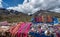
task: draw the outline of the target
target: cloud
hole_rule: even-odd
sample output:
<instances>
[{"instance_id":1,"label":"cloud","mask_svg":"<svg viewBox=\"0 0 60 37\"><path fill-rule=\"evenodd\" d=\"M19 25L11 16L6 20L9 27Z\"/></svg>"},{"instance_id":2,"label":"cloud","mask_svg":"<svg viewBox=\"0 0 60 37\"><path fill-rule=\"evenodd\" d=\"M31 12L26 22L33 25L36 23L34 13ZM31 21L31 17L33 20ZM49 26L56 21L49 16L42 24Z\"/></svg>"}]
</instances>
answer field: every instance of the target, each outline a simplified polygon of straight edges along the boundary
<instances>
[{"instance_id":1,"label":"cloud","mask_svg":"<svg viewBox=\"0 0 60 37\"><path fill-rule=\"evenodd\" d=\"M19 5L15 7L10 7L6 9L11 9L15 10L26 13L31 13L32 14L41 9L43 10L47 10L56 11L58 12L60 9L60 0L28 0L30 2L27 2L27 0L25 0L24 1L22 5L21 4L17 4Z\"/></svg>"},{"instance_id":2,"label":"cloud","mask_svg":"<svg viewBox=\"0 0 60 37\"><path fill-rule=\"evenodd\" d=\"M56 8L54 9L49 11L52 11L60 13L60 8Z\"/></svg>"},{"instance_id":3,"label":"cloud","mask_svg":"<svg viewBox=\"0 0 60 37\"><path fill-rule=\"evenodd\" d=\"M2 5L2 0L0 0L0 8L4 7Z\"/></svg>"}]
</instances>

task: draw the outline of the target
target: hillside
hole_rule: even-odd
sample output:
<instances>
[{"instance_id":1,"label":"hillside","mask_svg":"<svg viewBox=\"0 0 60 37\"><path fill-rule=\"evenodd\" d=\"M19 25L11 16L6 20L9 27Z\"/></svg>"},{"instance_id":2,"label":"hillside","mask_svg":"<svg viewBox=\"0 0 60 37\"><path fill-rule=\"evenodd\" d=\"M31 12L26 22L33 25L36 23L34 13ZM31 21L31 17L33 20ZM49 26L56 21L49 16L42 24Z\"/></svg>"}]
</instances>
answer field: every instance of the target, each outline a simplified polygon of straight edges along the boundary
<instances>
[{"instance_id":1,"label":"hillside","mask_svg":"<svg viewBox=\"0 0 60 37\"><path fill-rule=\"evenodd\" d=\"M9 11L5 9L0 8L0 21L3 21L14 22L26 21L30 21L31 16L28 16L28 15L21 12L16 11L12 10Z\"/></svg>"},{"instance_id":2,"label":"hillside","mask_svg":"<svg viewBox=\"0 0 60 37\"><path fill-rule=\"evenodd\" d=\"M37 15L49 15L58 17L60 21L60 13L53 12L44 10L40 10L36 12L33 14L31 15L33 16L30 16L24 13L13 10L7 10L3 8L0 8L0 21L4 21L13 22L17 22L24 21L25 22L30 21L31 18Z\"/></svg>"}]
</instances>

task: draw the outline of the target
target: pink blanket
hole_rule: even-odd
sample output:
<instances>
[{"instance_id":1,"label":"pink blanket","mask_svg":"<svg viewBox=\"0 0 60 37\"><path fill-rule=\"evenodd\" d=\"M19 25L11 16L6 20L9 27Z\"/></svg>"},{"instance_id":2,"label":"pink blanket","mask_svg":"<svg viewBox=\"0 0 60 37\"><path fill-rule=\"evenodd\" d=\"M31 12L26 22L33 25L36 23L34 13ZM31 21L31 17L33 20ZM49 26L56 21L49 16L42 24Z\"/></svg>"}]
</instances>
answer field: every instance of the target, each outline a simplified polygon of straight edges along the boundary
<instances>
[{"instance_id":1,"label":"pink blanket","mask_svg":"<svg viewBox=\"0 0 60 37\"><path fill-rule=\"evenodd\" d=\"M14 36L15 36L17 32L22 25L24 25L24 22L23 22L21 23L20 23L13 27L12 26L10 30L9 30L13 37Z\"/></svg>"},{"instance_id":2,"label":"pink blanket","mask_svg":"<svg viewBox=\"0 0 60 37\"><path fill-rule=\"evenodd\" d=\"M17 37L21 36L21 34L20 34L25 27L26 25L26 23L23 23L23 26L22 24L17 33Z\"/></svg>"},{"instance_id":3,"label":"pink blanket","mask_svg":"<svg viewBox=\"0 0 60 37\"><path fill-rule=\"evenodd\" d=\"M17 34L17 37L27 37L29 35L27 34L30 28L31 24L32 23L26 23L26 25L25 26L21 26L21 28L19 30Z\"/></svg>"},{"instance_id":4,"label":"pink blanket","mask_svg":"<svg viewBox=\"0 0 60 37\"><path fill-rule=\"evenodd\" d=\"M30 23L29 22L25 30L23 37L28 37L28 33L32 24Z\"/></svg>"}]
</instances>

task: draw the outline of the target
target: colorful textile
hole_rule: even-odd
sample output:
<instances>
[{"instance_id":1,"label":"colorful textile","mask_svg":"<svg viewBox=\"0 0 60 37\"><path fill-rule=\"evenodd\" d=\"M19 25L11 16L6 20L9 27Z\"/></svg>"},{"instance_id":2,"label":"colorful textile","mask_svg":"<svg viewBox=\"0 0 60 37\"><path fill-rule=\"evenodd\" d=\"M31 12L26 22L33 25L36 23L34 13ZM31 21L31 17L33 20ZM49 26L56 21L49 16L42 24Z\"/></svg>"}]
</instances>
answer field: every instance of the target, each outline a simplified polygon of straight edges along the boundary
<instances>
[{"instance_id":1,"label":"colorful textile","mask_svg":"<svg viewBox=\"0 0 60 37\"><path fill-rule=\"evenodd\" d=\"M14 29L13 29L12 33L15 34L16 34L16 33L23 23L19 23L19 25L18 23Z\"/></svg>"},{"instance_id":2,"label":"colorful textile","mask_svg":"<svg viewBox=\"0 0 60 37\"><path fill-rule=\"evenodd\" d=\"M53 20L51 16L47 16L47 22L52 22Z\"/></svg>"},{"instance_id":3,"label":"colorful textile","mask_svg":"<svg viewBox=\"0 0 60 37\"><path fill-rule=\"evenodd\" d=\"M35 22L44 22L44 17L42 16L37 16L39 17L35 17Z\"/></svg>"},{"instance_id":4,"label":"colorful textile","mask_svg":"<svg viewBox=\"0 0 60 37\"><path fill-rule=\"evenodd\" d=\"M39 19L38 21L39 17L35 17L35 22L39 22Z\"/></svg>"},{"instance_id":5,"label":"colorful textile","mask_svg":"<svg viewBox=\"0 0 60 37\"><path fill-rule=\"evenodd\" d=\"M20 26L22 27L18 30L17 35L17 37L23 37L21 36L26 37L28 36L28 31L29 31L32 24L30 23L26 23L25 26Z\"/></svg>"},{"instance_id":6,"label":"colorful textile","mask_svg":"<svg viewBox=\"0 0 60 37\"><path fill-rule=\"evenodd\" d=\"M25 22L19 29L17 33L17 37L21 37L22 33L22 30L23 32L27 24Z\"/></svg>"},{"instance_id":7,"label":"colorful textile","mask_svg":"<svg viewBox=\"0 0 60 37\"><path fill-rule=\"evenodd\" d=\"M39 22L44 22L42 21L43 19L42 18L44 17L40 16L39 18Z\"/></svg>"},{"instance_id":8,"label":"colorful textile","mask_svg":"<svg viewBox=\"0 0 60 37\"><path fill-rule=\"evenodd\" d=\"M58 19L55 17L53 17L54 26L55 25L59 24L58 23Z\"/></svg>"},{"instance_id":9,"label":"colorful textile","mask_svg":"<svg viewBox=\"0 0 60 37\"><path fill-rule=\"evenodd\" d=\"M45 19L44 20L44 16L41 16L42 20L43 23Z\"/></svg>"},{"instance_id":10,"label":"colorful textile","mask_svg":"<svg viewBox=\"0 0 60 37\"><path fill-rule=\"evenodd\" d=\"M6 21L2 21L4 22L0 22L0 26L8 26L8 22Z\"/></svg>"},{"instance_id":11,"label":"colorful textile","mask_svg":"<svg viewBox=\"0 0 60 37\"><path fill-rule=\"evenodd\" d=\"M60 32L56 32L56 37L60 37Z\"/></svg>"},{"instance_id":12,"label":"colorful textile","mask_svg":"<svg viewBox=\"0 0 60 37\"><path fill-rule=\"evenodd\" d=\"M50 36L46 36L43 32L42 34L34 32L30 32L29 34L35 37L51 37L51 34Z\"/></svg>"},{"instance_id":13,"label":"colorful textile","mask_svg":"<svg viewBox=\"0 0 60 37\"><path fill-rule=\"evenodd\" d=\"M13 37L14 36L15 36L18 30L24 22L22 22L14 26L12 26L10 30L9 30Z\"/></svg>"}]
</instances>

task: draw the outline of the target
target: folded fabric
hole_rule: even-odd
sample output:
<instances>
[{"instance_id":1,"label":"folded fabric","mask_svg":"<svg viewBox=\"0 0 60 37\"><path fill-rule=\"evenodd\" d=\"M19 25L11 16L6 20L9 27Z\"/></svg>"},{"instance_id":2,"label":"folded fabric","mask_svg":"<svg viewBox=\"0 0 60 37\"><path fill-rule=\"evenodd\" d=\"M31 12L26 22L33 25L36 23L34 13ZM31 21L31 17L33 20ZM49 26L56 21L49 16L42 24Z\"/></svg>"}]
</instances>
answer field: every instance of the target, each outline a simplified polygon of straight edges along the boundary
<instances>
[{"instance_id":1,"label":"folded fabric","mask_svg":"<svg viewBox=\"0 0 60 37\"><path fill-rule=\"evenodd\" d=\"M12 26L9 30L10 33L12 33L13 29L17 26Z\"/></svg>"},{"instance_id":2,"label":"folded fabric","mask_svg":"<svg viewBox=\"0 0 60 37\"><path fill-rule=\"evenodd\" d=\"M0 22L0 26L8 26L8 22L6 21L2 21L4 22Z\"/></svg>"},{"instance_id":3,"label":"folded fabric","mask_svg":"<svg viewBox=\"0 0 60 37\"><path fill-rule=\"evenodd\" d=\"M15 35L20 27L24 22L22 22L18 24L10 28L12 29L9 30L12 35L12 36L16 36Z\"/></svg>"},{"instance_id":4,"label":"folded fabric","mask_svg":"<svg viewBox=\"0 0 60 37\"><path fill-rule=\"evenodd\" d=\"M22 26L22 28L20 28L17 34L17 37L23 37L21 36L26 37L29 35L27 34L30 28L30 24L31 26L30 22L29 25L27 22L25 26ZM26 31L27 31L27 32L26 33Z\"/></svg>"},{"instance_id":5,"label":"folded fabric","mask_svg":"<svg viewBox=\"0 0 60 37\"><path fill-rule=\"evenodd\" d=\"M17 24L15 28L12 30L12 34L16 34L16 33L23 23L18 23L20 24Z\"/></svg>"},{"instance_id":6,"label":"folded fabric","mask_svg":"<svg viewBox=\"0 0 60 37\"><path fill-rule=\"evenodd\" d=\"M60 32L56 32L56 37L60 37Z\"/></svg>"},{"instance_id":7,"label":"folded fabric","mask_svg":"<svg viewBox=\"0 0 60 37\"><path fill-rule=\"evenodd\" d=\"M27 24L25 23L23 23L23 24L19 29L16 36L19 37L23 36L22 35L23 28L24 30Z\"/></svg>"},{"instance_id":8,"label":"folded fabric","mask_svg":"<svg viewBox=\"0 0 60 37\"><path fill-rule=\"evenodd\" d=\"M46 36L43 32L42 34L34 32L30 32L29 35L36 37L51 37L51 34L50 36Z\"/></svg>"},{"instance_id":9,"label":"folded fabric","mask_svg":"<svg viewBox=\"0 0 60 37\"><path fill-rule=\"evenodd\" d=\"M23 37L28 37L28 33L32 24L30 23L29 22L25 30Z\"/></svg>"}]
</instances>

